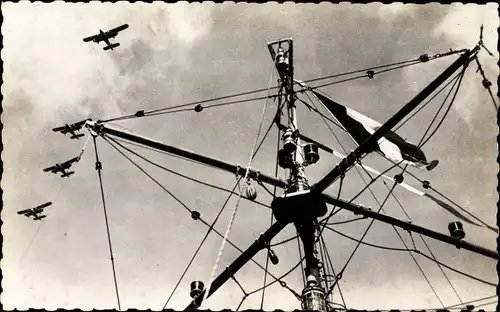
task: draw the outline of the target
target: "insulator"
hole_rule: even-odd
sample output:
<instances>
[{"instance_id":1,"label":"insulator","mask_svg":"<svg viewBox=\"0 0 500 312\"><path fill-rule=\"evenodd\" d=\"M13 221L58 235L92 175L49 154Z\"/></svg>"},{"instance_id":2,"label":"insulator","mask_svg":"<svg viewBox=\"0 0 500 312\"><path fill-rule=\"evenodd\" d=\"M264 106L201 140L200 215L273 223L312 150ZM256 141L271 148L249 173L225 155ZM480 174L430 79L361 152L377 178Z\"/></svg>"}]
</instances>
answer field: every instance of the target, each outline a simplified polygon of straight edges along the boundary
<instances>
[{"instance_id":1,"label":"insulator","mask_svg":"<svg viewBox=\"0 0 500 312\"><path fill-rule=\"evenodd\" d=\"M422 182L423 188L427 189L430 188L430 182L428 181L424 181Z\"/></svg>"},{"instance_id":2,"label":"insulator","mask_svg":"<svg viewBox=\"0 0 500 312\"><path fill-rule=\"evenodd\" d=\"M283 143L283 149L288 152L291 153L295 151L296 149L296 143L293 136L293 132L291 129L287 129L283 135L282 137Z\"/></svg>"},{"instance_id":3,"label":"insulator","mask_svg":"<svg viewBox=\"0 0 500 312\"><path fill-rule=\"evenodd\" d=\"M198 220L200 217L200 213L197 211L193 210L191 213L191 217L195 220Z\"/></svg>"},{"instance_id":4,"label":"insulator","mask_svg":"<svg viewBox=\"0 0 500 312\"><path fill-rule=\"evenodd\" d=\"M305 161L306 161L308 165L316 163L319 159L318 147L316 144L312 143L309 143L304 146Z\"/></svg>"},{"instance_id":5,"label":"insulator","mask_svg":"<svg viewBox=\"0 0 500 312\"><path fill-rule=\"evenodd\" d=\"M140 110L136 112L135 115L137 117L141 117L145 116L145 114L144 110Z\"/></svg>"},{"instance_id":6,"label":"insulator","mask_svg":"<svg viewBox=\"0 0 500 312\"><path fill-rule=\"evenodd\" d=\"M370 70L366 72L367 76L369 79L373 79L375 72L371 70Z\"/></svg>"},{"instance_id":7,"label":"insulator","mask_svg":"<svg viewBox=\"0 0 500 312\"><path fill-rule=\"evenodd\" d=\"M293 167L293 155L285 150L284 149L280 149L278 153L278 160L279 166L285 169L289 169Z\"/></svg>"},{"instance_id":8,"label":"insulator","mask_svg":"<svg viewBox=\"0 0 500 312\"><path fill-rule=\"evenodd\" d=\"M288 69L288 57L285 56L285 53L283 49L281 48L279 48L277 53L276 60L276 65L279 71L282 73L286 72Z\"/></svg>"},{"instance_id":9,"label":"insulator","mask_svg":"<svg viewBox=\"0 0 500 312\"><path fill-rule=\"evenodd\" d=\"M201 112L203 110L203 106L200 104L199 104L195 106L194 111L197 112Z\"/></svg>"},{"instance_id":10,"label":"insulator","mask_svg":"<svg viewBox=\"0 0 500 312\"><path fill-rule=\"evenodd\" d=\"M426 54L424 54L420 56L419 59L421 62L425 62L429 61L429 56Z\"/></svg>"},{"instance_id":11,"label":"insulator","mask_svg":"<svg viewBox=\"0 0 500 312\"><path fill-rule=\"evenodd\" d=\"M394 181L399 184L403 182L404 179L402 175L401 174L397 174L396 176L395 174Z\"/></svg>"},{"instance_id":12,"label":"insulator","mask_svg":"<svg viewBox=\"0 0 500 312\"><path fill-rule=\"evenodd\" d=\"M250 183L248 183L246 189L245 188L246 196L246 197L251 200L255 200L257 196L257 191L254 185Z\"/></svg>"},{"instance_id":13,"label":"insulator","mask_svg":"<svg viewBox=\"0 0 500 312\"><path fill-rule=\"evenodd\" d=\"M195 299L203 290L204 289L204 285L203 282L199 281L193 281L190 285L191 290L190 293L191 298Z\"/></svg>"},{"instance_id":14,"label":"insulator","mask_svg":"<svg viewBox=\"0 0 500 312\"><path fill-rule=\"evenodd\" d=\"M279 259L271 248L268 248L268 255L270 259L273 264L273 265L277 265L279 263Z\"/></svg>"},{"instance_id":15,"label":"insulator","mask_svg":"<svg viewBox=\"0 0 500 312\"><path fill-rule=\"evenodd\" d=\"M462 240L465 236L465 232L464 232L462 223L457 221L455 222L453 222L449 223L448 228L452 237Z\"/></svg>"},{"instance_id":16,"label":"insulator","mask_svg":"<svg viewBox=\"0 0 500 312\"><path fill-rule=\"evenodd\" d=\"M484 88L489 89L487 88L491 87L492 84L489 80L485 79L483 81L482 79L482 83L484 87Z\"/></svg>"},{"instance_id":17,"label":"insulator","mask_svg":"<svg viewBox=\"0 0 500 312\"><path fill-rule=\"evenodd\" d=\"M473 311L475 307L474 305L466 305L467 312L468 311Z\"/></svg>"}]
</instances>

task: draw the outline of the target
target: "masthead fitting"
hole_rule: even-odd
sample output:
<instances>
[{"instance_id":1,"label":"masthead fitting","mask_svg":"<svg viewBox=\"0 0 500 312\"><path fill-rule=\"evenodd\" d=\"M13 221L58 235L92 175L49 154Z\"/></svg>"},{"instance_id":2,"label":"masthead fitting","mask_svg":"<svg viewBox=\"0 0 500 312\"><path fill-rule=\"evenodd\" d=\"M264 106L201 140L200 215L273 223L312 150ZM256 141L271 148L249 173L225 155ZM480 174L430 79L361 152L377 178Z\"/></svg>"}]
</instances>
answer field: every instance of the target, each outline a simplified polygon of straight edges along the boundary
<instances>
[{"instance_id":1,"label":"masthead fitting","mask_svg":"<svg viewBox=\"0 0 500 312\"><path fill-rule=\"evenodd\" d=\"M283 148L278 151L278 162L279 166L285 169L289 169L293 168L294 160L293 162L293 157L292 153L288 152Z\"/></svg>"},{"instance_id":2,"label":"masthead fitting","mask_svg":"<svg viewBox=\"0 0 500 312\"><path fill-rule=\"evenodd\" d=\"M294 152L296 149L297 148L293 132L289 127L284 133L282 137L283 143L283 149L290 153Z\"/></svg>"},{"instance_id":3,"label":"masthead fitting","mask_svg":"<svg viewBox=\"0 0 500 312\"><path fill-rule=\"evenodd\" d=\"M276 57L276 66L279 72L283 74L284 74L288 71L289 67L289 61L288 57L282 48L280 47L278 50Z\"/></svg>"}]
</instances>

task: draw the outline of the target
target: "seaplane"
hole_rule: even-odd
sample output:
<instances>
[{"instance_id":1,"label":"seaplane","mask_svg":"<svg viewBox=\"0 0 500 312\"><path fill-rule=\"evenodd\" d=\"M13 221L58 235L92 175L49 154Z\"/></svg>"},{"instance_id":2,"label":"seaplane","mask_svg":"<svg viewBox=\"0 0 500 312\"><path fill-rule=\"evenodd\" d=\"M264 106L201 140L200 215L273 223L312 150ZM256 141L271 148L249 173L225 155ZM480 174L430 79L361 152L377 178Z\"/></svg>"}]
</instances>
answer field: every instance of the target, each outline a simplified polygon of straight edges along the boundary
<instances>
[{"instance_id":1,"label":"seaplane","mask_svg":"<svg viewBox=\"0 0 500 312\"><path fill-rule=\"evenodd\" d=\"M57 132L59 132L63 134L71 133L72 136L69 138L74 139L79 139L79 138L84 136L84 134L76 134L76 131L79 131L83 126L87 120L91 120L92 119L88 119L69 125L67 124L63 126L54 128L53 127L52 131Z\"/></svg>"},{"instance_id":2,"label":"seaplane","mask_svg":"<svg viewBox=\"0 0 500 312\"><path fill-rule=\"evenodd\" d=\"M111 44L109 40L110 38L114 38L119 32L128 28L129 27L128 23L120 26L105 32L101 30L98 31L100 32L96 35L84 38L83 41L86 42L92 41L96 43L103 41L108 45L103 48L103 50L107 50L111 49L112 50L120 45L121 44L117 43Z\"/></svg>"},{"instance_id":3,"label":"seaplane","mask_svg":"<svg viewBox=\"0 0 500 312\"><path fill-rule=\"evenodd\" d=\"M47 216L45 215L39 215L43 212L44 208L48 207L48 206L52 205L52 202L48 202L33 208L23 210L16 212L20 215L24 215L24 216L29 218L29 217L33 216L35 221L37 220L41 220Z\"/></svg>"},{"instance_id":4,"label":"seaplane","mask_svg":"<svg viewBox=\"0 0 500 312\"><path fill-rule=\"evenodd\" d=\"M55 164L54 166L47 168L43 169L44 172L51 172L55 174L55 173L59 172L64 173L60 176L63 177L68 177L73 174L74 174L74 171L65 171L71 167L72 163L79 161L80 157L76 157L74 158L69 160L63 163L59 164Z\"/></svg>"}]
</instances>

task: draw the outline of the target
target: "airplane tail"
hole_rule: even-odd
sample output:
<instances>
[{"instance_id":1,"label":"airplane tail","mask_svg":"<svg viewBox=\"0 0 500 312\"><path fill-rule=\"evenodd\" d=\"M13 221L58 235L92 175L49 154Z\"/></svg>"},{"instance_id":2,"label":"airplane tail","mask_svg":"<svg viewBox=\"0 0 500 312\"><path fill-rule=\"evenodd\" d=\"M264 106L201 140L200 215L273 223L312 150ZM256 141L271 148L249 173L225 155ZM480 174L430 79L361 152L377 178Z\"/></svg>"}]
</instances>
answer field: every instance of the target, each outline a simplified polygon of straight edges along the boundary
<instances>
[{"instance_id":1,"label":"airplane tail","mask_svg":"<svg viewBox=\"0 0 500 312\"><path fill-rule=\"evenodd\" d=\"M110 49L112 50L117 47L120 46L120 43L114 43L116 44L112 44L103 48L104 51L105 49L105 51Z\"/></svg>"},{"instance_id":2,"label":"airplane tail","mask_svg":"<svg viewBox=\"0 0 500 312\"><path fill-rule=\"evenodd\" d=\"M72 171L70 172L65 173L60 177L68 177L76 172Z\"/></svg>"},{"instance_id":3,"label":"airplane tail","mask_svg":"<svg viewBox=\"0 0 500 312\"><path fill-rule=\"evenodd\" d=\"M84 136L84 134L76 134L78 135L74 135L69 138L73 139L79 139L79 138Z\"/></svg>"}]
</instances>

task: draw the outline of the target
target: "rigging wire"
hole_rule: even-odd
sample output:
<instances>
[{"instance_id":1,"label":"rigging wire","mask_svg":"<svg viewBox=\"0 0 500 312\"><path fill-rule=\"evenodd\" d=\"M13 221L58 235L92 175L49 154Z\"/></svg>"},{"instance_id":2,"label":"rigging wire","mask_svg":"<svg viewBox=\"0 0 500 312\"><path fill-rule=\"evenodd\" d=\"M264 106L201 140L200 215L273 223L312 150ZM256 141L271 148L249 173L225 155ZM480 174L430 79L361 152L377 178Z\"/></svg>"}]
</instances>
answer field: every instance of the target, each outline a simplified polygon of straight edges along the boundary
<instances>
[{"instance_id":1,"label":"rigging wire","mask_svg":"<svg viewBox=\"0 0 500 312\"><path fill-rule=\"evenodd\" d=\"M206 233L195 252L185 269L176 285L175 286L166 302L165 303L162 309L163 310L164 310L166 306L167 306L174 294L180 284L185 276L185 275L191 266L195 258L208 237L218 219L228 203L233 193L231 192L222 206L217 215L215 219L210 226ZM235 185L233 189L233 191L236 189L237 185Z\"/></svg>"},{"instance_id":2,"label":"rigging wire","mask_svg":"<svg viewBox=\"0 0 500 312\"><path fill-rule=\"evenodd\" d=\"M483 78L483 79L482 83L484 88L487 89L488 92L490 96L496 112L498 113L498 105L495 99L491 90L491 82L487 79L483 69L481 65L477 56L475 58L478 68L477 72L480 72ZM494 56L493 55L486 49L490 55Z\"/></svg>"},{"instance_id":3,"label":"rigging wire","mask_svg":"<svg viewBox=\"0 0 500 312\"><path fill-rule=\"evenodd\" d=\"M446 309L454 308L459 306L467 304L476 303L476 302L491 299L496 297L498 296L494 295L492 296L486 297L469 301L458 304L457 304L450 306L446 307Z\"/></svg>"},{"instance_id":4,"label":"rigging wire","mask_svg":"<svg viewBox=\"0 0 500 312\"><path fill-rule=\"evenodd\" d=\"M321 244L322 244L326 252L327 259L333 274L335 275L333 276L337 276L337 273L336 273L329 253L323 236L321 234L320 236ZM346 307L346 303L339 283L337 283L337 287L339 291L340 296L343 303L343 306ZM317 227L319 230L319 223L317 223ZM332 295L332 300L333 298L333 293Z\"/></svg>"},{"instance_id":5,"label":"rigging wire","mask_svg":"<svg viewBox=\"0 0 500 312\"><path fill-rule=\"evenodd\" d=\"M134 114L130 114L104 120L100 122L116 121L134 118L139 118L145 116L145 114L153 115L153 114L170 110L177 109L189 106L211 102L246 95L267 91L280 88L277 86L272 87L270 86L267 88L258 89L253 91L249 91L223 96L205 100L201 100L183 104L157 109L151 110L147 112L142 111L142 114L139 114L140 111ZM454 54L463 52L465 49L443 53L436 53L434 56L430 57L425 61L420 57L415 59L393 63L392 64L382 65L364 69L351 71L333 75L306 80L303 82L313 82L323 80L330 79L371 70L399 65L403 65L401 66L377 72L380 73L392 70L398 69L420 63L431 61ZM354 79L364 78L368 76L368 74L355 77ZM346 80L338 82L334 82L333 84L354 80L351 78ZM330 84L316 86L313 88L319 88ZM251 101L251 99L245 101Z\"/></svg>"},{"instance_id":6,"label":"rigging wire","mask_svg":"<svg viewBox=\"0 0 500 312\"><path fill-rule=\"evenodd\" d=\"M361 220L367 219L367 217L363 217L365 216L349 220L334 222L326 223L326 224L331 226L332 225L337 225L349 223Z\"/></svg>"},{"instance_id":7,"label":"rigging wire","mask_svg":"<svg viewBox=\"0 0 500 312\"><path fill-rule=\"evenodd\" d=\"M424 108L433 100L445 89L458 78L461 74L462 73L458 73L454 75L452 79L445 84L431 97L419 108L410 115L398 126L393 130L391 131L395 132L399 129L417 114Z\"/></svg>"},{"instance_id":8,"label":"rigging wire","mask_svg":"<svg viewBox=\"0 0 500 312\"><path fill-rule=\"evenodd\" d=\"M18 263L21 264L22 262L25 258L29 251L32 245L39 233L45 221L46 220L42 219L36 231L21 258ZM51 202L56 203L60 195L67 185L68 179L65 179L62 186L56 194L55 198ZM79 155L79 158L77 162L74 166L75 167L81 158L90 139L90 136L88 136L87 139L84 144Z\"/></svg>"},{"instance_id":9,"label":"rigging wire","mask_svg":"<svg viewBox=\"0 0 500 312\"><path fill-rule=\"evenodd\" d=\"M429 260L438 264L454 272L459 274L490 286L496 287L496 284L491 282L486 281L477 277L475 277L469 274L453 268L447 265L440 261L438 261L417 249L390 247L373 244L362 241L361 244L368 246L385 250L394 251L411 251L423 256ZM326 226L327 229L338 234L339 235L359 243L360 240L347 235L328 226ZM463 303L466 304L467 302Z\"/></svg>"},{"instance_id":10,"label":"rigging wire","mask_svg":"<svg viewBox=\"0 0 500 312\"><path fill-rule=\"evenodd\" d=\"M395 162L391 160L391 162L394 164L374 178L355 196L348 202L350 203L352 202L358 197L367 189L377 180L386 173L395 167L400 165L404 160L400 160L399 162ZM358 163L361 163L362 159L368 155L369 154L364 154L358 161ZM326 218L321 221L329 219L332 215L331 215ZM404 170L405 170L408 165L408 163L407 163ZM426 132L428 132L429 128L428 128ZM423 140L423 136L422 138L421 142Z\"/></svg>"},{"instance_id":11,"label":"rigging wire","mask_svg":"<svg viewBox=\"0 0 500 312\"><path fill-rule=\"evenodd\" d=\"M297 229L296 231L297 235L296 235L298 247L299 256L300 258L304 257L302 255L300 240L300 234L299 236ZM306 279L304 267L303 263L301 263L301 272L302 280L304 284L306 283ZM305 251L304 252L305 254Z\"/></svg>"},{"instance_id":12,"label":"rigging wire","mask_svg":"<svg viewBox=\"0 0 500 312\"><path fill-rule=\"evenodd\" d=\"M236 189L231 190L212 184L188 176L167 168L154 162L150 160L130 149L124 146L116 141L122 141L128 143L127 141L115 139L108 136L107 139L111 140L118 145L129 152L149 163L155 166L168 172L194 182L219 190L227 192L234 195L237 195L237 193L233 191ZM252 201L262 206L270 209L271 206L255 200ZM251 201L245 197L242 198L246 200ZM150 149L154 151L156 150Z\"/></svg>"},{"instance_id":13,"label":"rigging wire","mask_svg":"<svg viewBox=\"0 0 500 312\"><path fill-rule=\"evenodd\" d=\"M343 268L339 274L342 274L345 269L352 258L352 257L367 233L372 224L373 224L374 220L372 220L370 224L360 240L356 246L356 247L351 255L348 260L346 264ZM444 306L439 297L430 283L422 270L418 264L418 262L416 262L417 265L427 281L429 285L430 286L443 307L445 307ZM389 193L380 207L379 211L377 211L377 213L381 210L382 210L385 203L390 195L393 191L397 183L395 182L389 192ZM432 121L431 124L427 129L419 144L423 141L425 135L429 130L432 124ZM465 72L466 66L464 66L460 80L461 81L462 76L463 78L463 73ZM408 163L407 163L401 174L401 176L406 169L408 165ZM331 287L327 294L327 295L334 289L332 288ZM366 185L368 188L371 183ZM358 193L357 197L361 193ZM366 188L361 191L363 192ZM377 178L381 176L380 174ZM372 178L372 182L374 181ZM398 233L400 232L395 231Z\"/></svg>"},{"instance_id":14,"label":"rigging wire","mask_svg":"<svg viewBox=\"0 0 500 312\"><path fill-rule=\"evenodd\" d=\"M459 300L461 302L463 301L462 300L457 291L444 271L440 265L438 263L438 266L440 270L448 282L450 286ZM404 208L403 206L394 193L392 193L392 195L395 200L403 211L406 217L410 220L411 220L411 218ZM435 256L424 238L423 235L419 234L419 236L421 239L434 260L437 260ZM412 240L413 244L416 250L415 243L413 237L409 231L409 234ZM389 187L386 182L382 180L384 185L389 189ZM396 232L397 232L396 228L393 226ZM371 179L372 178L370 174L368 173Z\"/></svg>"},{"instance_id":15,"label":"rigging wire","mask_svg":"<svg viewBox=\"0 0 500 312\"><path fill-rule=\"evenodd\" d=\"M194 211L189 208L179 199L174 195L160 183L149 174L141 167L132 160L125 155L121 154L124 156L138 168L147 176L161 188L167 193L174 198L177 202L183 206L183 208L191 213ZM243 253L243 250L237 246L228 239L227 242L241 253ZM206 226L211 227L201 216L197 218ZM254 263L263 270L265 270L263 266L259 263L253 259L249 259ZM223 238L224 236L217 230L213 227L213 232L217 234L219 237ZM275 281L271 283L273 283L279 280L273 275L269 271L268 273ZM109 143L107 136L102 138ZM293 292L293 290L288 287L282 286L288 289Z\"/></svg>"},{"instance_id":16,"label":"rigging wire","mask_svg":"<svg viewBox=\"0 0 500 312\"><path fill-rule=\"evenodd\" d=\"M119 150L118 151L138 168L152 180L166 192L171 196L178 202L186 209L192 214L192 210L190 209L181 201L169 191L164 187L149 174L132 160L127 156L124 154ZM240 252L244 252L229 240L226 241ZM253 259L249 259L262 269L265 270L264 267L257 262ZM210 225L200 217L198 219L204 224L210 228ZM214 227L213 230L214 232L221 237L223 237L223 235L218 232ZM275 281L279 281L278 280L274 275L269 272L268 273ZM103 139L109 143L116 149L116 147L111 144L107 139L109 139L109 137L103 137ZM289 287L283 286L283 287L287 288L291 291L294 292ZM263 140L265 139L264 137ZM236 184L235 187L237 186Z\"/></svg>"},{"instance_id":17,"label":"rigging wire","mask_svg":"<svg viewBox=\"0 0 500 312\"><path fill-rule=\"evenodd\" d=\"M112 248L111 238L110 233L108 219L106 206L103 186L101 172L101 163L99 159L96 140L94 136L93 139L96 158L96 169L98 172L98 176L100 187L102 201L106 227L107 233L108 242L111 259L115 288L119 311L121 311L121 307L119 293L118 289L116 273L115 269L114 258Z\"/></svg>"},{"instance_id":18,"label":"rigging wire","mask_svg":"<svg viewBox=\"0 0 500 312\"><path fill-rule=\"evenodd\" d=\"M217 268L223 253L226 242L234 221L235 216L237 212L242 195L239 183L239 179L237 182L239 193L238 199L232 214L225 234L213 269L211 275L207 288L204 294L203 302L208 296L215 274ZM250 153L249 159L244 179L249 187L250 183L248 179L249 175L251 163L254 157L254 152L257 146L258 142L264 119L265 114L268 104L268 98L267 98L264 106L261 115L256 137ZM268 90L268 96L270 91L274 71L273 67L271 74ZM238 180L238 172L239 166L236 172L236 177Z\"/></svg>"},{"instance_id":19,"label":"rigging wire","mask_svg":"<svg viewBox=\"0 0 500 312\"><path fill-rule=\"evenodd\" d=\"M368 77L370 76L367 72L366 74L353 77L337 81L322 84L315 86L309 88L311 89L316 89L341 83L346 82ZM397 67L377 72L375 74L386 72L397 69L399 69L407 67L421 63L420 61L416 61L409 64L402 65Z\"/></svg>"},{"instance_id":20,"label":"rigging wire","mask_svg":"<svg viewBox=\"0 0 500 312\"><path fill-rule=\"evenodd\" d=\"M457 82L462 79L457 79L458 76L463 77L464 71L452 79L445 87L454 80L454 82L452 86L449 91L430 124L422 138L423 139L428 131L431 127L447 100L449 96L452 92ZM458 294L455 288L441 266L438 265L439 268L448 282L458 299L462 302L461 298ZM394 193L392 193L393 198L394 198L400 207L403 211L407 218L411 220L410 216L408 214ZM419 235L428 250L434 259L437 260L431 250L424 238L420 233ZM395 227L393 226L394 229L402 241L404 244L404 242ZM369 172L365 169L366 174L373 180L373 178ZM389 187L386 182L382 180L383 184L389 189ZM376 198L371 190L369 191L376 200ZM436 95L440 93L445 88L442 88ZM423 107L435 97L432 97ZM363 181L364 181L366 185L366 182L362 176ZM411 237L411 232L409 232ZM414 246L416 244L413 242ZM414 258L415 262L417 260ZM453 102L453 99L450 106Z\"/></svg>"},{"instance_id":21,"label":"rigging wire","mask_svg":"<svg viewBox=\"0 0 500 312\"><path fill-rule=\"evenodd\" d=\"M279 282L282 287L286 288L290 291L300 300L300 296L298 296L296 292L295 292L287 286L287 284L283 281L281 280L290 274L296 269L298 268L300 264L304 261L305 257L303 257L297 264L284 274L278 278L277 278L272 282L249 293L248 294L249 296L262 290L276 283L277 282ZM271 275L270 272L269 275Z\"/></svg>"},{"instance_id":22,"label":"rigging wire","mask_svg":"<svg viewBox=\"0 0 500 312\"><path fill-rule=\"evenodd\" d=\"M264 276L263 283L264 287L266 285L267 276L269 261L269 253L268 251L266 258L265 271ZM279 127L278 126L277 133L277 138L276 155L278 155L280 143L281 131ZM279 100L278 105L276 116L279 116L283 107L281 104L281 97L277 99ZM275 169L275 173L274 176L278 178L278 174L279 166L278 157L276 157ZM261 184L267 192L268 191L273 197L273 199L276 198L276 194L277 188L275 185L272 193L271 194L263 184ZM264 288L262 294L260 309L262 310L263 308L265 292L265 288ZM274 216L273 212L271 212L270 217L270 226L271 226L273 222ZM271 128L273 124L274 123L271 123ZM269 245L268 248L272 248Z\"/></svg>"},{"instance_id":23,"label":"rigging wire","mask_svg":"<svg viewBox=\"0 0 500 312\"><path fill-rule=\"evenodd\" d=\"M270 244L269 247L273 247L284 244L293 240L299 237L299 235L295 235L297 236L294 236L285 240L278 242L279 243Z\"/></svg>"},{"instance_id":24,"label":"rigging wire","mask_svg":"<svg viewBox=\"0 0 500 312\"><path fill-rule=\"evenodd\" d=\"M457 87L448 107L439 123L438 124L431 134L421 144L421 146L422 146L428 142L441 126L449 112L455 100L461 85L462 80L464 76L465 72L467 68L465 65L464 68L460 76ZM435 119L434 118L431 124L433 123ZM437 113L435 117L436 119L437 117ZM443 104L444 106L444 101Z\"/></svg>"},{"instance_id":25,"label":"rigging wire","mask_svg":"<svg viewBox=\"0 0 500 312\"><path fill-rule=\"evenodd\" d=\"M238 306L235 311L238 311L241 306L246 298L248 297L248 295L244 289L234 276L233 274L231 277L239 287L243 293L244 295Z\"/></svg>"},{"instance_id":26,"label":"rigging wire","mask_svg":"<svg viewBox=\"0 0 500 312\"><path fill-rule=\"evenodd\" d=\"M255 156L259 150L268 134L273 125L274 124L271 124L260 143L255 150L253 156ZM143 172L155 182L163 188L159 183L155 180L139 167ZM241 252L242 252L241 249L240 249L229 241L230 244ZM252 259L251 260L263 269L265 269L263 267ZM122 153L124 156L137 166L132 160ZM111 138L109 138L119 145L123 147L123 146ZM222 235L215 230L215 231L219 236L223 236ZM207 223L202 220L201 220L206 225L210 227ZM186 206L176 198L174 197L176 199L184 206ZM104 139L114 147L111 143L104 138ZM171 196L172 194L165 189L163 190L167 191ZM276 279L273 275L269 273L272 277ZM282 105L279 112L280 112L283 107ZM144 160L148 161L147 159L143 158ZM293 292L293 290L289 289L289 290ZM120 152L122 151L117 150ZM235 187L236 189L236 184Z\"/></svg>"}]
</instances>

